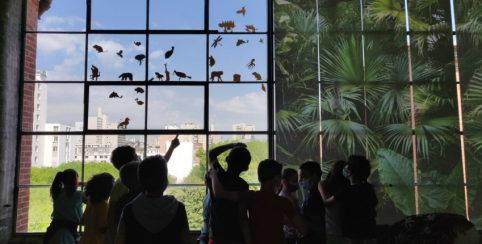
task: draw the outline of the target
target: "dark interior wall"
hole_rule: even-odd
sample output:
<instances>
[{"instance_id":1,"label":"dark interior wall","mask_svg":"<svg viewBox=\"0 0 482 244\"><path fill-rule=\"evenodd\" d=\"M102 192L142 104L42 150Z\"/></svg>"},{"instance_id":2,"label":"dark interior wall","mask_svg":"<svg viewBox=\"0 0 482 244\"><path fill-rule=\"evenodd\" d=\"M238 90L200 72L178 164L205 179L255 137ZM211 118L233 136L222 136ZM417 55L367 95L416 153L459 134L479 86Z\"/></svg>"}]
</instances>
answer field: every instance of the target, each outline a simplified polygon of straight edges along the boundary
<instances>
[{"instance_id":1,"label":"dark interior wall","mask_svg":"<svg viewBox=\"0 0 482 244\"><path fill-rule=\"evenodd\" d=\"M22 0L1 0L0 3L0 243L8 243L10 237L12 232L14 196L15 165L16 153L16 138L18 111L18 85L20 78L20 66L22 15Z\"/></svg>"}]
</instances>

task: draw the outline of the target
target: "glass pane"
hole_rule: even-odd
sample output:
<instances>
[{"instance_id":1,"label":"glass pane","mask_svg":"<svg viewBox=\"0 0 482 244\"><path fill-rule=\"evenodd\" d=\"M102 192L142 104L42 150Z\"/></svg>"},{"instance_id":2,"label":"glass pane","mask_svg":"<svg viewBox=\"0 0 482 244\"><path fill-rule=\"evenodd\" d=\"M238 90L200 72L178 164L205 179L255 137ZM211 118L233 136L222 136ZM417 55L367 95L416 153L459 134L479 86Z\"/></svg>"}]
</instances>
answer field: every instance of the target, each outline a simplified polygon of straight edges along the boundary
<instances>
[{"instance_id":1,"label":"glass pane","mask_svg":"<svg viewBox=\"0 0 482 244\"><path fill-rule=\"evenodd\" d=\"M206 135L179 135L180 146L175 149L168 163L168 168L171 184L204 184L204 176L206 172ZM165 156L165 155L176 135L148 135L147 156L154 156L159 154ZM208 144L216 143L221 140L221 136L210 136ZM177 130L181 128L174 126L167 129ZM182 127L186 125L181 125Z\"/></svg>"},{"instance_id":2,"label":"glass pane","mask_svg":"<svg viewBox=\"0 0 482 244\"><path fill-rule=\"evenodd\" d=\"M86 27L86 2L82 0L75 0L73 1L59 1L52 4L52 7L45 12L38 21L38 31L85 31ZM28 13L32 9L28 8Z\"/></svg>"},{"instance_id":3,"label":"glass pane","mask_svg":"<svg viewBox=\"0 0 482 244\"><path fill-rule=\"evenodd\" d=\"M171 195L175 197L179 201L183 203L186 207L187 219L188 219L190 231L199 231L203 225L202 210L202 206L204 197L206 193L206 190L204 186L194 186L188 187L182 186L170 185L165 192L166 195Z\"/></svg>"},{"instance_id":4,"label":"glass pane","mask_svg":"<svg viewBox=\"0 0 482 244\"><path fill-rule=\"evenodd\" d=\"M51 215L53 211L53 203L50 197L50 188L19 188L19 206L23 205L28 207L28 210L26 209L19 208L17 217L24 221L27 226L27 228L20 232L45 232L51 221ZM22 228L17 221L17 232Z\"/></svg>"},{"instance_id":5,"label":"glass pane","mask_svg":"<svg viewBox=\"0 0 482 244\"><path fill-rule=\"evenodd\" d=\"M22 155L21 159L19 185L50 185L55 177L55 175L58 171L62 171L66 169L73 168L78 172L80 177L81 171L81 158L77 156L76 148L81 146L77 144L81 141L81 136L71 135L66 135L44 136L37 135L33 136L22 136ZM64 131L70 128L60 124L52 124L53 128L58 127L59 131Z\"/></svg>"},{"instance_id":6,"label":"glass pane","mask_svg":"<svg viewBox=\"0 0 482 244\"><path fill-rule=\"evenodd\" d=\"M411 30L423 32L427 32L447 31L451 30L452 17L451 16L451 1L447 0L437 2L425 2L425 3L413 1L408 1L408 11L409 25Z\"/></svg>"},{"instance_id":7,"label":"glass pane","mask_svg":"<svg viewBox=\"0 0 482 244\"><path fill-rule=\"evenodd\" d=\"M460 181L458 186L453 185L423 186L419 186L418 190L419 196L419 214L425 214L438 212L447 213L451 213L466 216L466 210L464 190L462 179L462 175L460 173Z\"/></svg>"},{"instance_id":8,"label":"glass pane","mask_svg":"<svg viewBox=\"0 0 482 244\"><path fill-rule=\"evenodd\" d=\"M141 129L145 129L145 86L90 86L89 97L89 107L88 130L94 130Z\"/></svg>"},{"instance_id":9,"label":"glass pane","mask_svg":"<svg viewBox=\"0 0 482 244\"><path fill-rule=\"evenodd\" d=\"M209 99L210 103L209 112L209 123L211 126L210 130L223 131L237 131L239 126L241 131L267 131L267 96L265 91L263 90L264 84L210 84L210 95Z\"/></svg>"},{"instance_id":10,"label":"glass pane","mask_svg":"<svg viewBox=\"0 0 482 244\"><path fill-rule=\"evenodd\" d=\"M31 122L31 128L23 128L24 131L53 131L61 125L63 129L58 130L61 131L76 131L75 125L83 120L83 98L84 86L79 84L56 84L37 83L33 84L25 84L24 87L25 91L24 96L25 100L30 100L23 105L29 108L22 118L24 122ZM31 99L26 99L27 96Z\"/></svg>"},{"instance_id":11,"label":"glass pane","mask_svg":"<svg viewBox=\"0 0 482 244\"><path fill-rule=\"evenodd\" d=\"M142 143L144 137L139 135L125 135L119 134L117 135L90 135L85 137L84 160L85 163L84 168L84 181L88 181L93 175L105 172L109 173L114 176L115 180L119 178L119 172L111 162L110 158L113 150L118 147L128 145L136 149L136 153L139 157L143 158L144 147ZM76 149L76 156L80 161L82 158L82 149L80 145Z\"/></svg>"},{"instance_id":12,"label":"glass pane","mask_svg":"<svg viewBox=\"0 0 482 244\"><path fill-rule=\"evenodd\" d=\"M197 30L204 29L204 0L188 0L166 1L161 1L158 0L154 1L150 1L150 20L149 27L150 29L175 30Z\"/></svg>"},{"instance_id":13,"label":"glass pane","mask_svg":"<svg viewBox=\"0 0 482 244\"><path fill-rule=\"evenodd\" d=\"M267 1L257 0L244 0L236 1L234 5L233 2L220 0L210 0L210 30L219 30L219 32L267 32ZM253 26L254 30L247 27L248 26ZM233 26L230 22L234 22L234 29Z\"/></svg>"},{"instance_id":14,"label":"glass pane","mask_svg":"<svg viewBox=\"0 0 482 244\"><path fill-rule=\"evenodd\" d=\"M267 43L266 45L267 35L211 35L209 36L211 48L209 49L210 77L211 82L236 81L234 82L257 81L267 81Z\"/></svg>"},{"instance_id":15,"label":"glass pane","mask_svg":"<svg viewBox=\"0 0 482 244\"><path fill-rule=\"evenodd\" d=\"M405 11L404 0L395 0L386 2L384 7L390 10L390 15L383 15L385 8L380 8L381 2L374 0L364 1L362 11L367 14L362 15L363 21L363 29L366 31L375 31L373 30L382 31L405 31L406 25Z\"/></svg>"},{"instance_id":16,"label":"glass pane","mask_svg":"<svg viewBox=\"0 0 482 244\"><path fill-rule=\"evenodd\" d=\"M31 81L35 80L48 81L84 81L85 41L85 35L77 34L26 34L26 49L25 72L31 74L37 74L34 76L26 76L25 80ZM36 52L36 58L32 59L32 54L34 57Z\"/></svg>"},{"instance_id":17,"label":"glass pane","mask_svg":"<svg viewBox=\"0 0 482 244\"><path fill-rule=\"evenodd\" d=\"M257 170L259 163L263 160L268 158L268 148L267 135L259 134L254 135L250 134L225 135L212 135L213 143L208 147L211 149L223 145L230 143L242 142L246 144L247 148L251 155L251 161L249 165L249 170L242 174L241 177L242 178L249 183L259 183L257 174ZM229 155L230 150L225 151L225 152L218 156L218 160L223 168L227 169L226 157ZM215 141L219 141L218 143L214 143Z\"/></svg>"},{"instance_id":18,"label":"glass pane","mask_svg":"<svg viewBox=\"0 0 482 244\"><path fill-rule=\"evenodd\" d=\"M402 219L407 216L415 215L415 203L414 198L413 187L393 186L381 186L375 185L374 189L377 195L378 203L376 210L377 212L377 216L376 221L377 225L392 224ZM404 195L396 195L398 194L406 194ZM398 196L405 196L403 198Z\"/></svg>"},{"instance_id":19,"label":"glass pane","mask_svg":"<svg viewBox=\"0 0 482 244\"><path fill-rule=\"evenodd\" d=\"M89 56L88 63L88 81L145 81L145 60L146 54L145 43L146 37L143 35L101 35L89 35L89 48L88 52Z\"/></svg>"},{"instance_id":20,"label":"glass pane","mask_svg":"<svg viewBox=\"0 0 482 244\"><path fill-rule=\"evenodd\" d=\"M351 0L347 1L339 1L327 4L320 4L318 11L319 11L320 18L321 22L320 29L321 32L338 31L356 32L362 30L361 5L361 1L355 0ZM304 11L315 11L311 13L316 15L316 2L312 1L312 2L308 4L304 7ZM302 26L304 22L300 19L298 19L298 25ZM292 14L297 13L294 10ZM332 35L330 33L328 36Z\"/></svg>"},{"instance_id":21,"label":"glass pane","mask_svg":"<svg viewBox=\"0 0 482 244\"><path fill-rule=\"evenodd\" d=\"M172 127L176 127L182 129L204 129L204 86L150 86L149 89L148 124L148 129L167 129Z\"/></svg>"},{"instance_id":22,"label":"glass pane","mask_svg":"<svg viewBox=\"0 0 482 244\"><path fill-rule=\"evenodd\" d=\"M150 52L149 57L149 79L153 79L153 81L206 81L206 37L203 35L150 35L149 44L149 48ZM186 77L181 74L177 75L176 72L184 73Z\"/></svg>"},{"instance_id":23,"label":"glass pane","mask_svg":"<svg viewBox=\"0 0 482 244\"><path fill-rule=\"evenodd\" d=\"M144 0L134 2L127 0L96 0L92 2L92 21L91 28L94 29L142 29L146 29L146 1Z\"/></svg>"}]
</instances>

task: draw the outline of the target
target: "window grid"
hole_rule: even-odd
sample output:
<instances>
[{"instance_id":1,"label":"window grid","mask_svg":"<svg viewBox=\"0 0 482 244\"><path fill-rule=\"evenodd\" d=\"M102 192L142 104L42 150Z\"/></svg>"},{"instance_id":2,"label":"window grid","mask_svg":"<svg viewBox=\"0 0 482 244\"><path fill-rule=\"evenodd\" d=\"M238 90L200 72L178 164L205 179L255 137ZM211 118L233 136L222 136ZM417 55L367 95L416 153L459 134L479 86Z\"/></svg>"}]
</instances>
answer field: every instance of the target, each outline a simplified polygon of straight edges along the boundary
<instances>
[{"instance_id":1,"label":"window grid","mask_svg":"<svg viewBox=\"0 0 482 244\"><path fill-rule=\"evenodd\" d=\"M243 32L225 33L209 30L209 0L205 0L204 21L204 30L149 30L149 6L150 0L145 0L147 4L146 11L146 30L92 30L91 25L91 14L92 0L86 0L87 4L86 19L86 31L27 31L25 23L23 30L23 43L29 33L48 34L85 34L84 81L35 81L23 79L20 85L20 91L23 97L24 91L24 84L35 83L40 91L42 84L84 84L84 98L83 125L80 131L59 131L58 126L54 126L53 132L41 131L38 124L35 131L25 130L20 126L17 134L19 144L24 136L35 136L35 141L39 142L39 136L54 136L54 142L58 142L58 136L80 136L83 150L88 147L85 141L88 135L141 135L146 142L148 135L170 135L177 133L184 135L205 135L205 144L209 149L209 139L211 135L253 135L266 135L268 144L268 154L270 158L274 158L274 102L270 100L273 96L273 58L267 58L267 81L255 82L246 82L245 84L265 84L267 89L267 130L243 132L235 131L209 131L209 87L211 83L209 79L209 66L205 61L206 73L206 82L179 82L174 79L168 83L148 83L149 65L149 36L155 34L175 34L179 35L202 34L206 36L206 53L209 58L210 44L210 34L229 35L250 35ZM88 69L89 34L140 34L145 35L146 50L145 69L145 80L132 82L94 82L89 80ZM120 133L118 130L95 130L95 128L88 128L89 90L98 86L125 86L128 85L145 86L145 124L143 130L125 130ZM171 130L148 130L147 121L149 87L164 86L199 86L204 87L204 129L175 131ZM273 57L273 25L270 21L273 17L273 0L267 0L267 32L256 32L257 35L262 34L266 35L267 44L267 57ZM20 184L18 179L15 183L17 189L49 188L51 185L44 185ZM86 154L82 149L80 180L87 181L84 177ZM204 187L204 184L169 184L174 187ZM19 126L23 120L23 106L19 108ZM24 20L27 13L27 4L24 4ZM18 200L16 196L15 213L18 209ZM223 85L243 85L243 84L219 83ZM22 50L22 60L25 60L25 50ZM144 157L147 151L147 142L144 146ZM59 147L53 146L52 151L57 152ZM37 101L41 99L40 94L35 94ZM36 109L40 111L40 104L36 104ZM17 157L17 165L19 165L20 157ZM18 222L16 214L13 222ZM260 185L256 183L249 183L253 186ZM20 99L21 106L24 99ZM34 161L39 162L36 156ZM17 170L17 176L21 173ZM37 145L34 150L37 151Z\"/></svg>"}]
</instances>

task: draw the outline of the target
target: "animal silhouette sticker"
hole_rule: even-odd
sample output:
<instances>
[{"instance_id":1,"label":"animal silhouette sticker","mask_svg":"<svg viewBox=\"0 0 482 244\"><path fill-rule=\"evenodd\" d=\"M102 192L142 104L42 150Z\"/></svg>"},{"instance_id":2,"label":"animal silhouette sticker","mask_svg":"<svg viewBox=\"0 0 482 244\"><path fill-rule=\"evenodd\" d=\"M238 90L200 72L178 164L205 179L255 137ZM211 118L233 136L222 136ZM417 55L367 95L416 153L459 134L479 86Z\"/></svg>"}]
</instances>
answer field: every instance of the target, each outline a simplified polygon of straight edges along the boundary
<instances>
[{"instance_id":1,"label":"animal silhouette sticker","mask_svg":"<svg viewBox=\"0 0 482 244\"><path fill-rule=\"evenodd\" d=\"M120 51L116 53L119 57L123 58L122 52L123 54L123 50L120 50Z\"/></svg>"},{"instance_id":2,"label":"animal silhouette sticker","mask_svg":"<svg viewBox=\"0 0 482 244\"><path fill-rule=\"evenodd\" d=\"M222 46L223 45L219 42L223 39L221 36L219 36L215 39L214 40L214 41L212 45L211 46L211 47L216 48L218 44Z\"/></svg>"},{"instance_id":3,"label":"animal silhouette sticker","mask_svg":"<svg viewBox=\"0 0 482 244\"><path fill-rule=\"evenodd\" d=\"M144 93L144 89L140 87L138 87L133 90L137 92L135 93Z\"/></svg>"},{"instance_id":4,"label":"animal silhouette sticker","mask_svg":"<svg viewBox=\"0 0 482 244\"><path fill-rule=\"evenodd\" d=\"M259 43L263 44L264 43L264 39L260 38L260 39Z\"/></svg>"},{"instance_id":5,"label":"animal silhouette sticker","mask_svg":"<svg viewBox=\"0 0 482 244\"><path fill-rule=\"evenodd\" d=\"M102 47L98 45L94 45L93 48L96 49L97 52L100 53L107 52L109 51L104 51Z\"/></svg>"},{"instance_id":6,"label":"animal silhouette sticker","mask_svg":"<svg viewBox=\"0 0 482 244\"><path fill-rule=\"evenodd\" d=\"M241 80L241 75L239 74L234 74L233 77L233 81L236 82L240 82Z\"/></svg>"},{"instance_id":7,"label":"animal silhouette sticker","mask_svg":"<svg viewBox=\"0 0 482 244\"><path fill-rule=\"evenodd\" d=\"M246 12L245 6L243 6L241 10L236 11L237 14L242 14L244 17Z\"/></svg>"},{"instance_id":8,"label":"animal silhouette sticker","mask_svg":"<svg viewBox=\"0 0 482 244\"><path fill-rule=\"evenodd\" d=\"M226 32L230 30L232 32L234 31L232 30L236 27L234 21L223 21L223 22L218 24L218 25L220 28L224 28L224 32Z\"/></svg>"},{"instance_id":9,"label":"animal silhouette sticker","mask_svg":"<svg viewBox=\"0 0 482 244\"><path fill-rule=\"evenodd\" d=\"M182 72L178 72L175 70L174 69L174 74L179 77L179 82L181 78L186 78L191 79L191 76L187 76L186 74Z\"/></svg>"},{"instance_id":10,"label":"animal silhouette sticker","mask_svg":"<svg viewBox=\"0 0 482 244\"><path fill-rule=\"evenodd\" d=\"M140 101L137 97L135 100L138 105L142 105L145 103L141 101Z\"/></svg>"},{"instance_id":11,"label":"animal silhouette sticker","mask_svg":"<svg viewBox=\"0 0 482 244\"><path fill-rule=\"evenodd\" d=\"M266 92L266 88L265 88L264 84L260 84L263 85L261 87L264 92Z\"/></svg>"},{"instance_id":12,"label":"animal silhouette sticker","mask_svg":"<svg viewBox=\"0 0 482 244\"><path fill-rule=\"evenodd\" d=\"M256 28L252 25L246 25L246 31L252 33L256 33L254 32L258 29Z\"/></svg>"},{"instance_id":13,"label":"animal silhouette sticker","mask_svg":"<svg viewBox=\"0 0 482 244\"><path fill-rule=\"evenodd\" d=\"M215 60L212 55L208 58L210 67L213 67L215 64Z\"/></svg>"},{"instance_id":14,"label":"animal silhouette sticker","mask_svg":"<svg viewBox=\"0 0 482 244\"><path fill-rule=\"evenodd\" d=\"M135 58L137 60L140 62L139 67L141 65L143 60L144 60L146 56L143 54L138 54L140 55L136 55Z\"/></svg>"},{"instance_id":15,"label":"animal silhouette sticker","mask_svg":"<svg viewBox=\"0 0 482 244\"><path fill-rule=\"evenodd\" d=\"M140 46L141 44L141 42L135 42L133 43L137 46Z\"/></svg>"},{"instance_id":16,"label":"animal silhouette sticker","mask_svg":"<svg viewBox=\"0 0 482 244\"><path fill-rule=\"evenodd\" d=\"M117 127L119 129L127 129L127 125L129 124L130 120L127 116L123 122L121 119L121 123L120 121Z\"/></svg>"},{"instance_id":17,"label":"animal silhouette sticker","mask_svg":"<svg viewBox=\"0 0 482 244\"><path fill-rule=\"evenodd\" d=\"M248 43L249 41L250 40L243 41L245 40L239 39L238 40L236 44L236 46L239 46L245 43Z\"/></svg>"},{"instance_id":18,"label":"animal silhouette sticker","mask_svg":"<svg viewBox=\"0 0 482 244\"><path fill-rule=\"evenodd\" d=\"M120 80L128 80L132 81L133 79L133 77L132 73L123 73L117 78L123 78Z\"/></svg>"},{"instance_id":19,"label":"animal silhouette sticker","mask_svg":"<svg viewBox=\"0 0 482 244\"><path fill-rule=\"evenodd\" d=\"M122 99L123 96L119 96L116 92L112 92L109 96L109 98L118 98Z\"/></svg>"},{"instance_id":20,"label":"animal silhouette sticker","mask_svg":"<svg viewBox=\"0 0 482 244\"><path fill-rule=\"evenodd\" d=\"M155 79L154 78L153 76L152 78L147 81L151 82Z\"/></svg>"},{"instance_id":21,"label":"animal silhouette sticker","mask_svg":"<svg viewBox=\"0 0 482 244\"><path fill-rule=\"evenodd\" d=\"M172 55L174 51L174 46L172 46L172 49L166 52L165 55L165 59L169 59Z\"/></svg>"},{"instance_id":22,"label":"animal silhouette sticker","mask_svg":"<svg viewBox=\"0 0 482 244\"><path fill-rule=\"evenodd\" d=\"M165 65L165 69L166 81L170 81L170 73L167 69L167 63L163 64Z\"/></svg>"},{"instance_id":23,"label":"animal silhouette sticker","mask_svg":"<svg viewBox=\"0 0 482 244\"><path fill-rule=\"evenodd\" d=\"M158 73L160 72L155 72L155 74L158 79L158 80L162 80L164 76L165 75Z\"/></svg>"},{"instance_id":24,"label":"animal silhouette sticker","mask_svg":"<svg viewBox=\"0 0 482 244\"><path fill-rule=\"evenodd\" d=\"M253 69L255 66L255 62L254 64L255 60L256 59L253 59L245 66L249 69Z\"/></svg>"},{"instance_id":25,"label":"animal silhouette sticker","mask_svg":"<svg viewBox=\"0 0 482 244\"><path fill-rule=\"evenodd\" d=\"M255 72L251 73L254 75L257 81L258 81L262 80L261 75L259 73Z\"/></svg>"},{"instance_id":26,"label":"animal silhouette sticker","mask_svg":"<svg viewBox=\"0 0 482 244\"><path fill-rule=\"evenodd\" d=\"M93 80L95 79L97 82L98 77L100 77L100 73L97 67L93 65L92 65L91 69L92 73L90 76L90 79Z\"/></svg>"},{"instance_id":27,"label":"animal silhouette sticker","mask_svg":"<svg viewBox=\"0 0 482 244\"><path fill-rule=\"evenodd\" d=\"M221 76L222 74L223 76L223 71L213 71L211 72L211 76L210 78L212 82L214 82L214 78L217 78L218 83L219 82L223 82Z\"/></svg>"}]
</instances>

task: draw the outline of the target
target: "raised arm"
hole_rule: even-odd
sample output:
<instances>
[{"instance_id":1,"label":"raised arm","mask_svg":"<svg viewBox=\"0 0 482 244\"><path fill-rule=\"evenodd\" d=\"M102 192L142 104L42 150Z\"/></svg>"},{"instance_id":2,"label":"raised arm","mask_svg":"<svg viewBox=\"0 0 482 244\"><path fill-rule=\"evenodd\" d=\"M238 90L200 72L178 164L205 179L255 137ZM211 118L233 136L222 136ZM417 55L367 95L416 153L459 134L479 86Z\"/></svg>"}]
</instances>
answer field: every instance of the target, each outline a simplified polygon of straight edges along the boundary
<instances>
[{"instance_id":1,"label":"raised arm","mask_svg":"<svg viewBox=\"0 0 482 244\"><path fill-rule=\"evenodd\" d=\"M318 184L318 189L324 201L326 207L330 207L334 202L335 201L334 196L325 191L323 187L323 181L320 181Z\"/></svg>"},{"instance_id":2,"label":"raised arm","mask_svg":"<svg viewBox=\"0 0 482 244\"><path fill-rule=\"evenodd\" d=\"M180 144L180 142L178 138L179 134L177 134L175 138L171 141L170 147L168 149L164 157L164 158L167 164L168 163L175 148L177 148Z\"/></svg>"},{"instance_id":3,"label":"raised arm","mask_svg":"<svg viewBox=\"0 0 482 244\"><path fill-rule=\"evenodd\" d=\"M219 161L216 158L224 152L238 146L247 147L246 144L242 143L229 143L231 144L222 145L212 149L209 152L209 168L212 168L213 164Z\"/></svg>"},{"instance_id":4,"label":"raised arm","mask_svg":"<svg viewBox=\"0 0 482 244\"><path fill-rule=\"evenodd\" d=\"M233 192L225 191L223 187L218 178L218 173L216 170L212 169L211 168L210 172L212 188L213 188L213 193L216 198L222 198L229 199L234 201L238 201L239 199L238 193L237 192Z\"/></svg>"}]
</instances>

